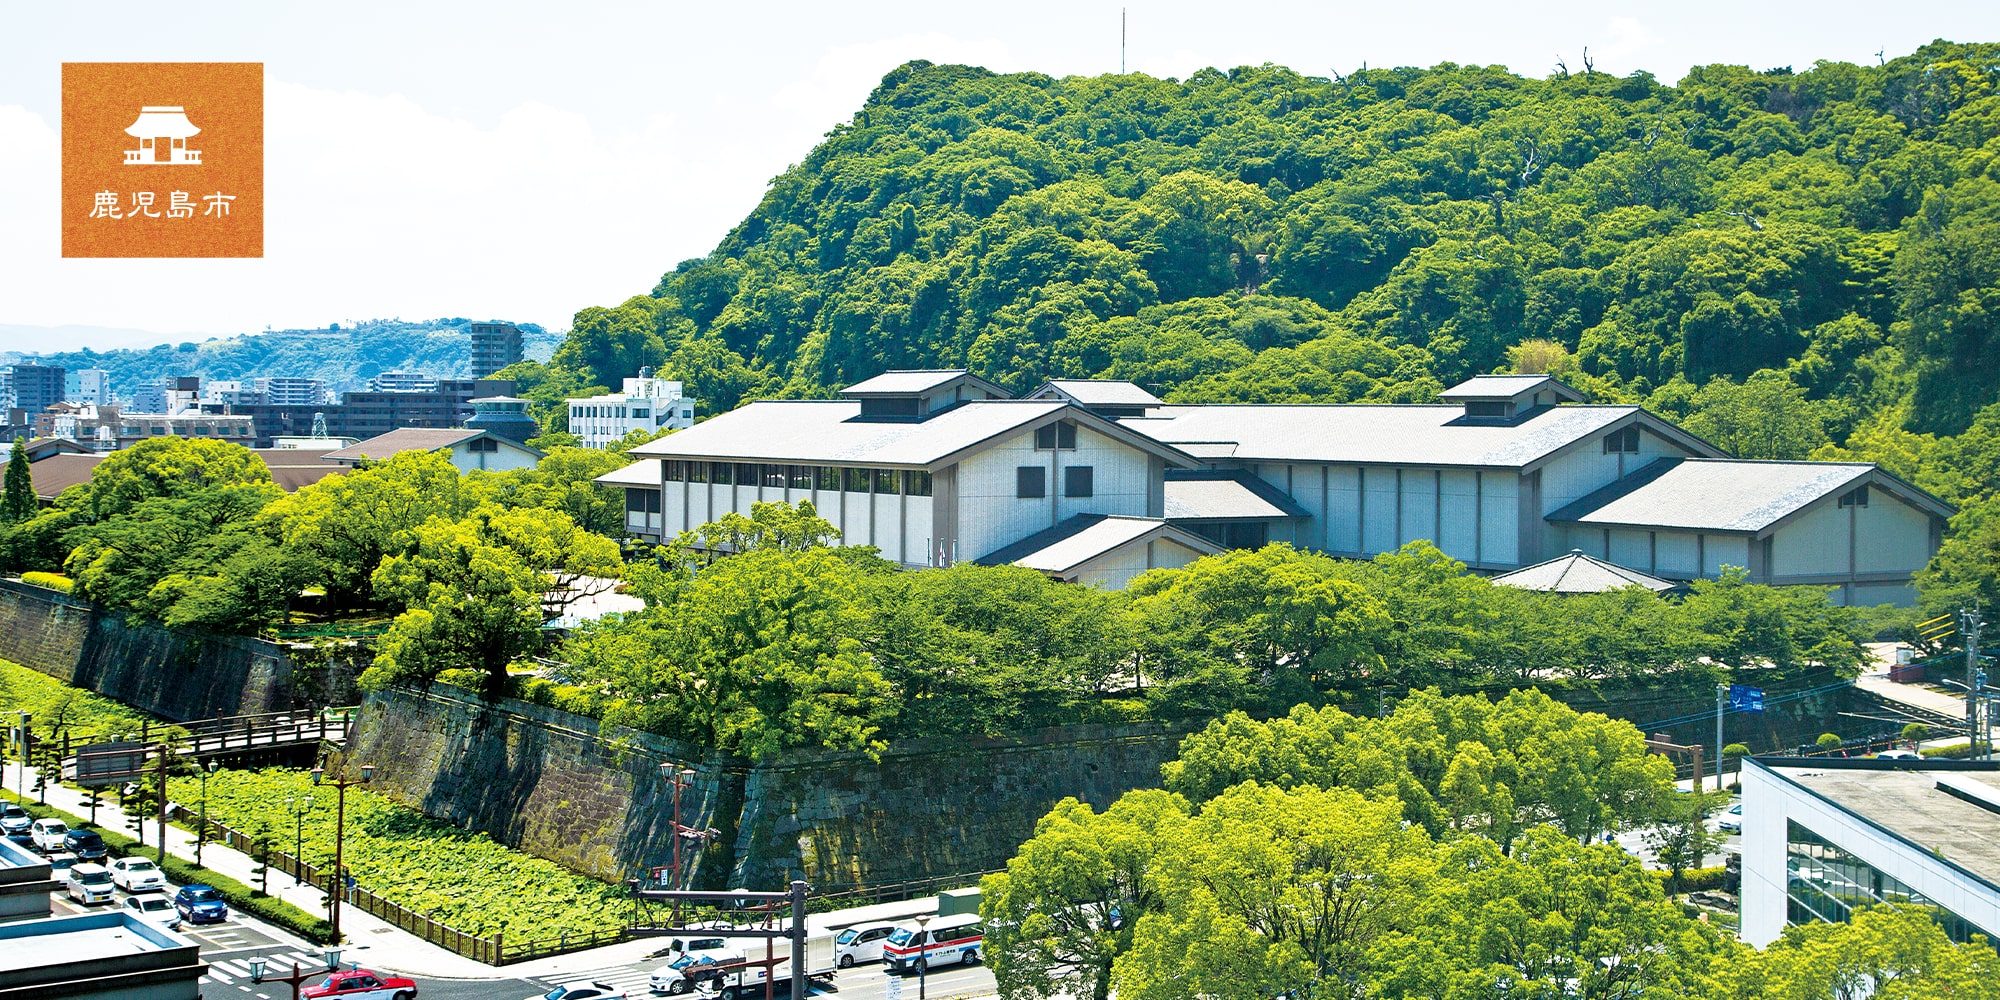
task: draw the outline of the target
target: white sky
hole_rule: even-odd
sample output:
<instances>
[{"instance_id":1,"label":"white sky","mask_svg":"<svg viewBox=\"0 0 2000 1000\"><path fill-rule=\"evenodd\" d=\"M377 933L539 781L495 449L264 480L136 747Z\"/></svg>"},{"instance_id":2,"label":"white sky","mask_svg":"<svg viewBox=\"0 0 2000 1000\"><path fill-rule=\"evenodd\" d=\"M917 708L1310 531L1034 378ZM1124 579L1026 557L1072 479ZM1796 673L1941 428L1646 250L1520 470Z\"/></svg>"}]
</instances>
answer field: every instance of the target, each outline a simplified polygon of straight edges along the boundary
<instances>
[{"instance_id":1,"label":"white sky","mask_svg":"<svg viewBox=\"0 0 2000 1000\"><path fill-rule=\"evenodd\" d=\"M676 261L704 254L755 205L767 182L857 109L884 72L912 57L1063 75L1117 71L1120 3L1092 0L971 5L891 2L849 3L94 3L0 0L0 348L45 350L126 340L107 332L34 333L20 327L71 325L207 335L380 317L493 316L566 328L575 309L647 291ZM1641 67L1672 83L1695 63L1809 66L1816 58L1871 62L1879 49L1895 57L1933 38L2000 40L2000 2L1714 2L1196 3L1129 0L1129 68L1182 79L1198 68L1274 62L1311 74L1369 66L1492 63L1546 76L1559 54L1578 70L1587 44L1599 70L1622 74ZM266 63L266 257L257 261L61 260L57 222L60 64L66 61L211 61Z\"/></svg>"}]
</instances>

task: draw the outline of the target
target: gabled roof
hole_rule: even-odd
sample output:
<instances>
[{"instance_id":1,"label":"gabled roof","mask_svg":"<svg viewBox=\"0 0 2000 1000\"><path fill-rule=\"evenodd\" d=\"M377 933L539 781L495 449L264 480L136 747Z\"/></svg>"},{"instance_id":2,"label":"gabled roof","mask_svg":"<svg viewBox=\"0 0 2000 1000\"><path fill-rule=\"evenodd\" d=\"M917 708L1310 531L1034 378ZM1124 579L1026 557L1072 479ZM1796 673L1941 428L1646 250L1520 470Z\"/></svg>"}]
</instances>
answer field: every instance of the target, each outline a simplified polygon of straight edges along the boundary
<instances>
[{"instance_id":1,"label":"gabled roof","mask_svg":"<svg viewBox=\"0 0 2000 1000\"><path fill-rule=\"evenodd\" d=\"M1926 493L1882 472L1873 464L1665 458L1548 514L1547 520L1607 527L1631 526L1731 533L1761 534L1814 503L1861 485L1876 485L1934 516L1948 519L1954 509Z\"/></svg>"},{"instance_id":2,"label":"gabled roof","mask_svg":"<svg viewBox=\"0 0 2000 1000\"><path fill-rule=\"evenodd\" d=\"M1720 456L1721 451L1634 406L1569 405L1546 408L1505 424L1466 420L1462 405L1232 405L1168 406L1142 418L1125 418L1119 423L1197 456L1255 462L1295 462L1411 466L1448 466L1524 469L1578 441L1636 422L1654 433L1696 453Z\"/></svg>"},{"instance_id":3,"label":"gabled roof","mask_svg":"<svg viewBox=\"0 0 2000 1000\"><path fill-rule=\"evenodd\" d=\"M94 450L69 439L58 437L37 437L24 442L24 449L31 464L59 454L93 454Z\"/></svg>"},{"instance_id":4,"label":"gabled roof","mask_svg":"<svg viewBox=\"0 0 2000 1000\"><path fill-rule=\"evenodd\" d=\"M321 457L330 462L352 462L368 459L385 459L404 451L438 451L475 438L491 436L503 446L541 456L539 451L503 437L491 435L485 430L473 428L399 428L349 447L323 453Z\"/></svg>"},{"instance_id":5,"label":"gabled roof","mask_svg":"<svg viewBox=\"0 0 2000 1000\"><path fill-rule=\"evenodd\" d=\"M847 387L839 392L844 397L919 395L936 390L960 381L977 386L991 396L1002 399L1012 397L1007 391L963 369L907 370L886 372Z\"/></svg>"},{"instance_id":6,"label":"gabled roof","mask_svg":"<svg viewBox=\"0 0 2000 1000\"><path fill-rule=\"evenodd\" d=\"M52 501L67 487L89 482L96 466L107 456L99 453L81 454L64 453L53 455L31 464L29 474L36 496L42 501ZM0 482L4 482L4 469L0 469Z\"/></svg>"},{"instance_id":7,"label":"gabled roof","mask_svg":"<svg viewBox=\"0 0 2000 1000\"><path fill-rule=\"evenodd\" d=\"M1170 521L1264 520L1292 517L1309 517L1310 513L1282 491L1247 472L1203 469L1169 473L1164 484L1165 514Z\"/></svg>"},{"instance_id":8,"label":"gabled roof","mask_svg":"<svg viewBox=\"0 0 2000 1000\"><path fill-rule=\"evenodd\" d=\"M1057 576L1065 576L1087 563L1122 548L1160 538L1166 538L1205 555L1223 551L1219 545L1160 519L1152 518L1083 514L1073 516L1056 525L979 558L976 563L989 566L1019 565Z\"/></svg>"},{"instance_id":9,"label":"gabled roof","mask_svg":"<svg viewBox=\"0 0 2000 1000\"><path fill-rule=\"evenodd\" d=\"M1049 379L1026 397L1036 399L1059 397L1065 398L1085 406L1163 406L1164 402L1137 384L1128 381L1111 380Z\"/></svg>"},{"instance_id":10,"label":"gabled roof","mask_svg":"<svg viewBox=\"0 0 2000 1000\"><path fill-rule=\"evenodd\" d=\"M1198 463L1180 451L1061 400L983 400L964 403L919 421L895 422L860 420L860 401L759 401L631 450L632 456L700 460L778 463L862 465L930 470L952 462L985 442L1065 418L1163 459L1170 465L1189 467Z\"/></svg>"},{"instance_id":11,"label":"gabled roof","mask_svg":"<svg viewBox=\"0 0 2000 1000\"><path fill-rule=\"evenodd\" d=\"M1616 590L1635 585L1657 592L1673 589L1676 584L1586 555L1580 550L1573 550L1566 555L1491 578L1491 583L1531 590L1558 593L1592 593Z\"/></svg>"},{"instance_id":12,"label":"gabled roof","mask_svg":"<svg viewBox=\"0 0 2000 1000\"><path fill-rule=\"evenodd\" d=\"M1544 374L1513 374L1509 375L1477 375L1439 393L1439 398L1448 402L1462 402L1468 400L1510 399L1552 389L1558 397L1569 402L1582 402L1585 398L1581 393L1551 376Z\"/></svg>"},{"instance_id":13,"label":"gabled roof","mask_svg":"<svg viewBox=\"0 0 2000 1000\"><path fill-rule=\"evenodd\" d=\"M661 459L643 459L596 478L594 482L616 486L641 486L659 488L662 483Z\"/></svg>"}]
</instances>

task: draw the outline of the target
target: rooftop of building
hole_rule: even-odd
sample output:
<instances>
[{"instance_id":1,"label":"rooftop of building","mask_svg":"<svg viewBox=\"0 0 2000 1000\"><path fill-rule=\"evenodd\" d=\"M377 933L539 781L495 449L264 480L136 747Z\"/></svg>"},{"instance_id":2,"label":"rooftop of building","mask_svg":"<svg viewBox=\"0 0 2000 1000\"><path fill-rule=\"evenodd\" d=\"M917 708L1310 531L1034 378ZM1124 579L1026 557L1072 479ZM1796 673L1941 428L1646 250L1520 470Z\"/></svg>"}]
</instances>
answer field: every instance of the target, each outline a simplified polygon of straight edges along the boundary
<instances>
[{"instance_id":1,"label":"rooftop of building","mask_svg":"<svg viewBox=\"0 0 2000 1000\"><path fill-rule=\"evenodd\" d=\"M1011 395L999 387L963 369L944 369L940 370L901 370L887 372L851 385L840 391L846 397L916 395L934 391L956 382L963 382L978 386L990 396L1004 399Z\"/></svg>"},{"instance_id":2,"label":"rooftop of building","mask_svg":"<svg viewBox=\"0 0 2000 1000\"><path fill-rule=\"evenodd\" d=\"M1579 550L1573 550L1565 555L1494 577L1492 583L1536 591L1572 594L1606 592L1636 585L1657 592L1674 589L1675 583L1590 556Z\"/></svg>"},{"instance_id":3,"label":"rooftop of building","mask_svg":"<svg viewBox=\"0 0 2000 1000\"><path fill-rule=\"evenodd\" d=\"M1876 761L1823 762L1815 760L1764 758L1756 762L1786 780L1944 860L2000 890L2000 769L1968 769L1962 762Z\"/></svg>"},{"instance_id":4,"label":"rooftop of building","mask_svg":"<svg viewBox=\"0 0 2000 1000\"><path fill-rule=\"evenodd\" d=\"M633 448L632 456L703 460L925 468L948 462L985 442L1066 417L1182 466L1195 464L1188 456L1061 400L983 400L964 403L915 421L862 420L859 400L754 402L670 436Z\"/></svg>"},{"instance_id":5,"label":"rooftop of building","mask_svg":"<svg viewBox=\"0 0 2000 1000\"><path fill-rule=\"evenodd\" d=\"M1955 511L1928 494L1865 463L1849 463L1663 458L1550 514L1547 520L1608 527L1628 525L1724 533L1759 533L1831 495L1865 485L1875 486L1935 516L1948 517Z\"/></svg>"},{"instance_id":6,"label":"rooftop of building","mask_svg":"<svg viewBox=\"0 0 2000 1000\"><path fill-rule=\"evenodd\" d=\"M1543 408L1508 422L1468 420L1461 404L1219 404L1163 407L1144 417L1123 418L1123 425L1202 458L1262 462L1308 462L1338 464L1451 466L1516 469L1526 467L1577 441L1638 420L1654 432L1701 453L1720 454L1713 447L1634 406L1576 405Z\"/></svg>"},{"instance_id":7,"label":"rooftop of building","mask_svg":"<svg viewBox=\"0 0 2000 1000\"><path fill-rule=\"evenodd\" d=\"M988 566L1015 565L1054 575L1063 575L1120 548L1163 535L1201 554L1213 554L1222 550L1220 546L1158 518L1084 514L1073 516L1056 525L979 558L977 563Z\"/></svg>"},{"instance_id":8,"label":"rooftop of building","mask_svg":"<svg viewBox=\"0 0 2000 1000\"><path fill-rule=\"evenodd\" d=\"M127 956L198 948L193 941L121 912L116 911L0 924L0 969L19 970L75 965Z\"/></svg>"},{"instance_id":9,"label":"rooftop of building","mask_svg":"<svg viewBox=\"0 0 2000 1000\"><path fill-rule=\"evenodd\" d=\"M1029 398L1043 398L1052 393L1068 398L1085 406L1151 407L1164 405L1163 401L1142 387L1129 381L1115 380L1050 379L1032 393Z\"/></svg>"},{"instance_id":10,"label":"rooftop of building","mask_svg":"<svg viewBox=\"0 0 2000 1000\"><path fill-rule=\"evenodd\" d=\"M334 462L385 459L404 451L433 451L451 447L468 440L486 435L484 430L463 428L400 428L362 441L349 447L322 453L325 460Z\"/></svg>"},{"instance_id":11,"label":"rooftop of building","mask_svg":"<svg viewBox=\"0 0 2000 1000\"><path fill-rule=\"evenodd\" d=\"M1200 469L1169 472L1164 485L1164 511L1167 518L1176 521L1265 520L1290 517L1309 517L1310 513L1282 491L1246 472Z\"/></svg>"}]
</instances>

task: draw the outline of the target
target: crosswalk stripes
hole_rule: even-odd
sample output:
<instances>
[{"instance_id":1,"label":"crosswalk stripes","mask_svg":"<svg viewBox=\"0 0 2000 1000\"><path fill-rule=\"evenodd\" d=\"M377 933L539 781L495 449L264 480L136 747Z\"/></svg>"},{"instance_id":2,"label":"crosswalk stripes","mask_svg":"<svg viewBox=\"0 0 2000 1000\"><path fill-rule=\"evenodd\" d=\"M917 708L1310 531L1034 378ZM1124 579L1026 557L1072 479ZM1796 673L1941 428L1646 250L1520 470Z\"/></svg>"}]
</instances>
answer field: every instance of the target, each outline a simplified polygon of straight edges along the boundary
<instances>
[{"instance_id":1,"label":"crosswalk stripes","mask_svg":"<svg viewBox=\"0 0 2000 1000\"><path fill-rule=\"evenodd\" d=\"M283 953L265 956L267 973L289 974L294 963L302 970L320 970L325 968L324 955L315 956L298 953ZM217 959L209 962L209 971L201 978L226 985L234 984L236 979L250 980L251 974L248 961L243 959Z\"/></svg>"},{"instance_id":2,"label":"crosswalk stripes","mask_svg":"<svg viewBox=\"0 0 2000 1000\"><path fill-rule=\"evenodd\" d=\"M602 982L620 989L630 991L637 989L642 991L650 986L651 970L629 966L613 966L595 969L561 973L554 973L538 977L552 986L579 980Z\"/></svg>"}]
</instances>

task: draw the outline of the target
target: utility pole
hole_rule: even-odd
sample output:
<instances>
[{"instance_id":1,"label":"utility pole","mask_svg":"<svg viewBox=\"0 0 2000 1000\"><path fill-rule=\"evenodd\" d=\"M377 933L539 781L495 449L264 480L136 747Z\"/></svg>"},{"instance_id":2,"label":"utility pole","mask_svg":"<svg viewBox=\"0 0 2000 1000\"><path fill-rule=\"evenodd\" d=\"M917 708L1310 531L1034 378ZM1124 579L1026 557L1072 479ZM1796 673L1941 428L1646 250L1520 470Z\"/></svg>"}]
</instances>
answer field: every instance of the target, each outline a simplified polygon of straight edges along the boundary
<instances>
[{"instance_id":1,"label":"utility pole","mask_svg":"<svg viewBox=\"0 0 2000 1000\"><path fill-rule=\"evenodd\" d=\"M1966 715L1968 735L1976 744L1980 737L1979 721L1980 685L1978 679L1978 653L1980 634L1983 623L1980 613L1975 609L1961 609L1961 625L1965 639L1966 661L1966 675L1965 680L1967 691Z\"/></svg>"},{"instance_id":2,"label":"utility pole","mask_svg":"<svg viewBox=\"0 0 2000 1000\"><path fill-rule=\"evenodd\" d=\"M157 806L158 858L159 863L164 870L167 793L167 764L171 748L167 743L163 742L157 745L157 772L159 784Z\"/></svg>"},{"instance_id":3,"label":"utility pole","mask_svg":"<svg viewBox=\"0 0 2000 1000\"><path fill-rule=\"evenodd\" d=\"M1721 792L1723 788L1722 764L1723 756L1721 748L1725 745L1723 741L1724 714L1730 689L1729 684L1719 682L1716 687L1715 745L1717 749L1715 753L1716 792ZM1699 779L1697 778L1695 791L1699 791Z\"/></svg>"}]
</instances>

